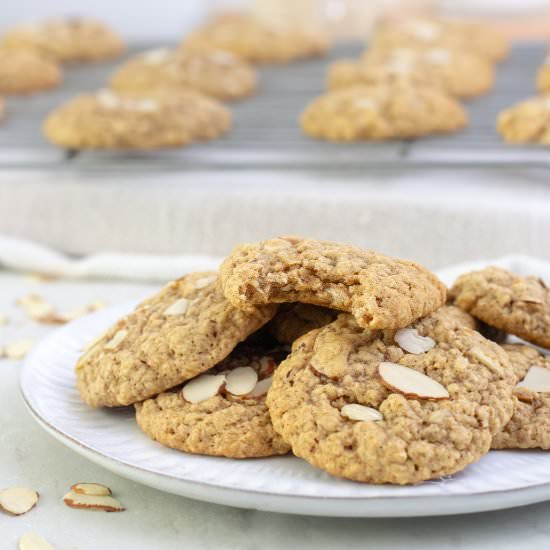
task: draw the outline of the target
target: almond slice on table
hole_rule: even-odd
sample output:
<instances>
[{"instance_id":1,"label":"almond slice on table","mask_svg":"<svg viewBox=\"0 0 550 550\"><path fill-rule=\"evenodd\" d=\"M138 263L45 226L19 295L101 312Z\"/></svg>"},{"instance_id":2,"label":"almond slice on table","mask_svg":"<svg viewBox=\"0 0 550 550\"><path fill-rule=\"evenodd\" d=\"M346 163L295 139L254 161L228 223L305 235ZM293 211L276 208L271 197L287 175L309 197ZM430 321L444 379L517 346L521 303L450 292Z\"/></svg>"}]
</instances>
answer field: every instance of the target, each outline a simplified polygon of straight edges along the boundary
<instances>
[{"instance_id":1,"label":"almond slice on table","mask_svg":"<svg viewBox=\"0 0 550 550\"><path fill-rule=\"evenodd\" d=\"M410 328L404 328L398 330L395 334L394 339L397 344L406 352L414 354L419 354L427 352L434 347L436 343L432 338L425 336L421 336L416 329Z\"/></svg>"},{"instance_id":2,"label":"almond slice on table","mask_svg":"<svg viewBox=\"0 0 550 550\"><path fill-rule=\"evenodd\" d=\"M258 381L252 391L244 397L257 399L266 395L268 391L271 386L273 378L271 376L259 381Z\"/></svg>"},{"instance_id":3,"label":"almond slice on table","mask_svg":"<svg viewBox=\"0 0 550 550\"><path fill-rule=\"evenodd\" d=\"M81 482L71 486L71 491L72 491L78 494L82 494L92 496L111 496L112 492L110 488L104 485L96 483L86 482Z\"/></svg>"},{"instance_id":4,"label":"almond slice on table","mask_svg":"<svg viewBox=\"0 0 550 550\"><path fill-rule=\"evenodd\" d=\"M33 533L27 533L22 536L19 540L18 545L18 550L55 550L54 547L47 540L40 536Z\"/></svg>"},{"instance_id":5,"label":"almond slice on table","mask_svg":"<svg viewBox=\"0 0 550 550\"><path fill-rule=\"evenodd\" d=\"M226 377L226 391L234 395L241 396L249 393L254 390L258 380L258 376L255 370L248 366L243 367L237 367L229 372Z\"/></svg>"},{"instance_id":6,"label":"almond slice on table","mask_svg":"<svg viewBox=\"0 0 550 550\"><path fill-rule=\"evenodd\" d=\"M341 408L340 412L342 416L346 417L351 420L362 421L379 421L384 419L383 415L377 410L371 407L366 406L359 404L346 404Z\"/></svg>"},{"instance_id":7,"label":"almond slice on table","mask_svg":"<svg viewBox=\"0 0 550 550\"><path fill-rule=\"evenodd\" d=\"M21 515L26 513L32 509L37 503L39 499L39 494L33 489L21 487L13 487L0 491L0 508L6 512L13 515Z\"/></svg>"},{"instance_id":8,"label":"almond slice on table","mask_svg":"<svg viewBox=\"0 0 550 550\"><path fill-rule=\"evenodd\" d=\"M121 503L110 495L94 495L78 493L71 489L63 498L64 503L71 508L95 510L109 512L120 512L125 510Z\"/></svg>"},{"instance_id":9,"label":"almond slice on table","mask_svg":"<svg viewBox=\"0 0 550 550\"><path fill-rule=\"evenodd\" d=\"M185 314L188 308L189 304L189 300L185 298L181 298L172 304L164 311L164 315L169 316L181 315Z\"/></svg>"},{"instance_id":10,"label":"almond slice on table","mask_svg":"<svg viewBox=\"0 0 550 550\"><path fill-rule=\"evenodd\" d=\"M214 375L204 374L193 379L186 383L182 390L182 395L185 400L191 403L198 403L211 398L218 394L221 388L226 383L226 378L224 374Z\"/></svg>"},{"instance_id":11,"label":"almond slice on table","mask_svg":"<svg viewBox=\"0 0 550 550\"><path fill-rule=\"evenodd\" d=\"M449 393L441 384L422 373L411 368L396 363L388 362L381 362L378 368L378 371L383 383L388 389L402 394L409 398L416 399L428 399L437 400L449 398Z\"/></svg>"},{"instance_id":12,"label":"almond slice on table","mask_svg":"<svg viewBox=\"0 0 550 550\"><path fill-rule=\"evenodd\" d=\"M5 345L3 353L5 357L9 359L18 360L23 359L32 348L33 346L33 341L29 339L21 339Z\"/></svg>"},{"instance_id":13,"label":"almond slice on table","mask_svg":"<svg viewBox=\"0 0 550 550\"><path fill-rule=\"evenodd\" d=\"M46 301L42 296L35 294L29 294L16 300L16 304L20 306L33 320L40 320L54 313L54 307Z\"/></svg>"},{"instance_id":14,"label":"almond slice on table","mask_svg":"<svg viewBox=\"0 0 550 550\"><path fill-rule=\"evenodd\" d=\"M531 366L524 379L517 384L515 388L524 388L531 391L541 393L550 393L550 369L538 366Z\"/></svg>"}]
</instances>

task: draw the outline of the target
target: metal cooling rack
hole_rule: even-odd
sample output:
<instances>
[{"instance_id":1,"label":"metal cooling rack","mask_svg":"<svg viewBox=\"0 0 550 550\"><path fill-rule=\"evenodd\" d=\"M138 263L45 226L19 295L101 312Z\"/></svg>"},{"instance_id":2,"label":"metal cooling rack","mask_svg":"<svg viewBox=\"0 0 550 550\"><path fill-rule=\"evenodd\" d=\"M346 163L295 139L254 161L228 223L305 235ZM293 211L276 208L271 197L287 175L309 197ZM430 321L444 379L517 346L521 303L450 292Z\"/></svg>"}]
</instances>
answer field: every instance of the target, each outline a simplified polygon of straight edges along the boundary
<instances>
[{"instance_id":1,"label":"metal cooling rack","mask_svg":"<svg viewBox=\"0 0 550 550\"><path fill-rule=\"evenodd\" d=\"M299 114L310 99L323 92L327 62L343 57L358 56L361 46L338 48L327 58L259 69L261 88L256 96L231 105L234 115L234 127L226 137L206 144L198 144L179 150L144 152L83 151L72 155L53 147L41 135L41 124L48 112L79 92L96 90L105 85L112 70L119 62L67 68L64 85L57 90L27 98L8 100L7 119L0 125L0 169L13 168L60 170L176 170L209 168L334 169L343 168L366 169L453 166L457 167L550 166L550 151L536 146L517 147L504 144L495 131L495 121L499 111L534 93L534 76L546 53L545 44L516 44L509 59L498 66L495 91L467 103L471 123L467 129L457 134L406 141L375 143L336 144L313 140L302 135L298 123ZM132 47L129 56L151 46Z\"/></svg>"}]
</instances>

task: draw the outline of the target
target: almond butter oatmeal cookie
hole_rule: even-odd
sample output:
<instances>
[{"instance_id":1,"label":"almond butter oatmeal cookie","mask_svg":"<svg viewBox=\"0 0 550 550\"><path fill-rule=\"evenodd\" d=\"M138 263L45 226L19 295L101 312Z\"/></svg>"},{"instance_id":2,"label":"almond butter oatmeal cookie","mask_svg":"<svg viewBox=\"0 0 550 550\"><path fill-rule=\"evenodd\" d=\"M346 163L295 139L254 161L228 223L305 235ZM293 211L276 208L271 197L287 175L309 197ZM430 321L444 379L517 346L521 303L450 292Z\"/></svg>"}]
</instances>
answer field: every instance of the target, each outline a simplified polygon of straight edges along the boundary
<instances>
[{"instance_id":1,"label":"almond butter oatmeal cookie","mask_svg":"<svg viewBox=\"0 0 550 550\"><path fill-rule=\"evenodd\" d=\"M283 237L257 243L237 246L221 266L221 280L226 297L236 307L245 309L256 304L295 302L307 303L353 313L360 325L369 328L396 328L406 326L415 320L430 313L445 303L446 289L436 276L417 263L392 258L376 252L338 243L293 237Z\"/></svg>"},{"instance_id":2,"label":"almond butter oatmeal cookie","mask_svg":"<svg viewBox=\"0 0 550 550\"><path fill-rule=\"evenodd\" d=\"M465 274L458 278L450 292L450 298L455 304L487 324L541 346L550 348L550 290L541 278L519 276L498 267L491 266L482 270Z\"/></svg>"},{"instance_id":3,"label":"almond butter oatmeal cookie","mask_svg":"<svg viewBox=\"0 0 550 550\"><path fill-rule=\"evenodd\" d=\"M209 21L202 27L191 33L182 43L182 47L186 49L208 49L226 50L251 62L258 63L283 63L324 54L328 48L327 42L321 33L305 28L285 28L268 24L250 15L235 13L228 13L219 16Z\"/></svg>"},{"instance_id":4,"label":"almond butter oatmeal cookie","mask_svg":"<svg viewBox=\"0 0 550 550\"><path fill-rule=\"evenodd\" d=\"M274 370L287 353L281 349L264 350L244 345L233 351L230 356L204 374L190 381L181 388L176 388L135 406L138 425L148 436L162 444L185 452L235 458L248 458L284 454L289 451L289 447L273 429L265 401L265 397L270 384Z\"/></svg>"},{"instance_id":5,"label":"almond butter oatmeal cookie","mask_svg":"<svg viewBox=\"0 0 550 550\"><path fill-rule=\"evenodd\" d=\"M530 98L514 105L509 108L504 110L498 115L497 124L497 130L505 140L510 143L536 143L544 145L550 145L550 94L546 94Z\"/></svg>"},{"instance_id":6,"label":"almond butter oatmeal cookie","mask_svg":"<svg viewBox=\"0 0 550 550\"><path fill-rule=\"evenodd\" d=\"M220 102L191 90L175 92L125 93L116 93L109 90L103 90L95 94L81 95L52 112L45 121L44 132L47 138L56 145L69 149L150 149L180 147L195 141L213 139L225 133L231 125L231 114Z\"/></svg>"},{"instance_id":7,"label":"almond butter oatmeal cookie","mask_svg":"<svg viewBox=\"0 0 550 550\"><path fill-rule=\"evenodd\" d=\"M489 451L493 436L509 421L513 411L512 391L514 375L506 353L497 345L461 323L456 315L448 316L449 307L444 307L406 329L382 332L361 329L350 315L342 314L330 325L308 333L294 343L291 354L276 370L267 398L267 403L275 430L290 444L295 455L334 475L358 481L376 483L411 484L455 473L476 461Z\"/></svg>"},{"instance_id":8,"label":"almond butter oatmeal cookie","mask_svg":"<svg viewBox=\"0 0 550 550\"><path fill-rule=\"evenodd\" d=\"M48 19L40 22L17 25L7 32L3 37L2 44L9 48L34 50L61 62L75 62L96 61L108 59L119 56L126 48L120 37L105 24L90 18L74 17Z\"/></svg>"},{"instance_id":9,"label":"almond butter oatmeal cookie","mask_svg":"<svg viewBox=\"0 0 550 550\"><path fill-rule=\"evenodd\" d=\"M492 449L501 449L534 448L550 449L550 357L542 355L535 349L528 346L517 344L510 344L504 346L516 375L518 383L514 389L514 394L516 401L514 413L509 423L493 439Z\"/></svg>"},{"instance_id":10,"label":"almond butter oatmeal cookie","mask_svg":"<svg viewBox=\"0 0 550 550\"><path fill-rule=\"evenodd\" d=\"M79 360L76 367L77 385L83 400L92 407L129 405L144 400L176 386L215 366L232 352L234 348L273 317L276 311L276 305L261 306L244 312L233 307L224 297L216 273L209 272L191 274L171 283L154 296L143 302L131 313L117 323L89 348Z\"/></svg>"},{"instance_id":11,"label":"almond butter oatmeal cookie","mask_svg":"<svg viewBox=\"0 0 550 550\"><path fill-rule=\"evenodd\" d=\"M17 50L0 47L0 93L8 95L24 95L57 87L62 79L62 72L57 63L33 51Z\"/></svg>"},{"instance_id":12,"label":"almond butter oatmeal cookie","mask_svg":"<svg viewBox=\"0 0 550 550\"><path fill-rule=\"evenodd\" d=\"M111 79L111 88L120 92L149 92L153 90L185 90L191 88L210 96L225 100L238 99L252 94L257 87L257 77L254 68L233 54L223 51L195 51L159 49L146 52L130 60L116 70Z\"/></svg>"},{"instance_id":13,"label":"almond butter oatmeal cookie","mask_svg":"<svg viewBox=\"0 0 550 550\"><path fill-rule=\"evenodd\" d=\"M395 84L402 82L424 87L436 87L457 98L469 98L486 93L494 86L494 68L488 61L472 53L440 48L418 50L407 48L398 48L390 50L369 49L360 60L343 60L335 62L328 69L328 89L336 89L359 85Z\"/></svg>"},{"instance_id":14,"label":"almond butter oatmeal cookie","mask_svg":"<svg viewBox=\"0 0 550 550\"><path fill-rule=\"evenodd\" d=\"M279 343L285 345L290 345L297 339L310 331L324 326L334 321L340 312L336 310L304 303L292 303L288 304L282 304L274 318L267 324L265 328L275 339Z\"/></svg>"},{"instance_id":15,"label":"almond butter oatmeal cookie","mask_svg":"<svg viewBox=\"0 0 550 550\"><path fill-rule=\"evenodd\" d=\"M314 99L301 115L301 125L304 132L311 137L337 141L381 140L418 137L431 134L455 132L465 127L467 120L466 112L459 102L440 89L432 87L417 87L410 82L404 82L380 84L371 86L354 86L328 92Z\"/></svg>"},{"instance_id":16,"label":"almond butter oatmeal cookie","mask_svg":"<svg viewBox=\"0 0 550 550\"><path fill-rule=\"evenodd\" d=\"M472 52L490 61L500 61L509 55L509 44L507 38L495 28L489 25L473 21L445 19L441 18L409 18L401 20L385 22L377 27L370 43L371 47L388 49L408 47L418 49L440 47L462 51Z\"/></svg>"}]
</instances>

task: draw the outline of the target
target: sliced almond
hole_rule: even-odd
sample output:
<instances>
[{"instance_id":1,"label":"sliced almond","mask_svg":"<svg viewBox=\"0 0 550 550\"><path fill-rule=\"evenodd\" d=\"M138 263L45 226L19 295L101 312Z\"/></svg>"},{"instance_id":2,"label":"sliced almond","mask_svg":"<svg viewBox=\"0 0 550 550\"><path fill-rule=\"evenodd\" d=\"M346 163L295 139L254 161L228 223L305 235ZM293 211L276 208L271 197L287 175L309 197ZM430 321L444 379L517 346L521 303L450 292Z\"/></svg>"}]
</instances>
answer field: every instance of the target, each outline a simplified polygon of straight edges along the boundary
<instances>
[{"instance_id":1,"label":"sliced almond","mask_svg":"<svg viewBox=\"0 0 550 550\"><path fill-rule=\"evenodd\" d=\"M154 49L146 52L142 55L142 59L147 63L156 64L161 63L170 57L170 49L158 48L160 49Z\"/></svg>"},{"instance_id":2,"label":"sliced almond","mask_svg":"<svg viewBox=\"0 0 550 550\"><path fill-rule=\"evenodd\" d=\"M259 361L260 365L259 372L260 376L264 377L270 375L274 372L277 365L276 361L272 357L266 356L262 356Z\"/></svg>"},{"instance_id":3,"label":"sliced almond","mask_svg":"<svg viewBox=\"0 0 550 550\"><path fill-rule=\"evenodd\" d=\"M199 403L217 395L226 381L226 377L222 374L216 375L203 374L194 379L190 380L182 389L182 395L185 400L191 403Z\"/></svg>"},{"instance_id":4,"label":"sliced almond","mask_svg":"<svg viewBox=\"0 0 550 550\"><path fill-rule=\"evenodd\" d=\"M216 275L212 275L212 276L201 278L196 281L194 285L196 290L197 289L202 289L208 286L216 281L217 277Z\"/></svg>"},{"instance_id":5,"label":"sliced almond","mask_svg":"<svg viewBox=\"0 0 550 550\"><path fill-rule=\"evenodd\" d=\"M29 339L20 339L8 344L4 345L4 356L9 359L18 360L23 359L32 348L33 344L33 341Z\"/></svg>"},{"instance_id":6,"label":"sliced almond","mask_svg":"<svg viewBox=\"0 0 550 550\"><path fill-rule=\"evenodd\" d=\"M346 404L341 408L340 412L342 416L346 417L351 420L362 421L378 421L383 420L383 416L377 409L359 404Z\"/></svg>"},{"instance_id":7,"label":"sliced almond","mask_svg":"<svg viewBox=\"0 0 550 550\"><path fill-rule=\"evenodd\" d=\"M39 497L38 493L33 489L21 487L13 487L0 491L0 508L5 511L13 515L21 515L26 513L32 509L37 504Z\"/></svg>"},{"instance_id":8,"label":"sliced almond","mask_svg":"<svg viewBox=\"0 0 550 550\"><path fill-rule=\"evenodd\" d=\"M27 533L20 538L18 542L18 550L55 550L54 546L51 545L47 540L40 536L33 533Z\"/></svg>"},{"instance_id":9,"label":"sliced almond","mask_svg":"<svg viewBox=\"0 0 550 550\"><path fill-rule=\"evenodd\" d=\"M524 379L516 385L516 388L524 388L531 391L541 393L550 393L550 369L538 366L531 366Z\"/></svg>"},{"instance_id":10,"label":"sliced almond","mask_svg":"<svg viewBox=\"0 0 550 550\"><path fill-rule=\"evenodd\" d=\"M118 512L126 510L121 503L109 495L93 495L78 493L72 490L71 489L63 498L64 503L68 506L73 508L94 510L110 512Z\"/></svg>"},{"instance_id":11,"label":"sliced almond","mask_svg":"<svg viewBox=\"0 0 550 550\"><path fill-rule=\"evenodd\" d=\"M120 344L122 343L127 336L128 332L126 330L122 329L118 331L117 331L111 339L110 341L105 344L105 349L109 350L113 350L117 349Z\"/></svg>"},{"instance_id":12,"label":"sliced almond","mask_svg":"<svg viewBox=\"0 0 550 550\"><path fill-rule=\"evenodd\" d=\"M18 298L16 302L33 320L39 320L52 314L54 310L53 306L45 300L42 296L35 294L31 294Z\"/></svg>"},{"instance_id":13,"label":"sliced almond","mask_svg":"<svg viewBox=\"0 0 550 550\"><path fill-rule=\"evenodd\" d=\"M415 399L428 399L437 400L449 398L449 393L441 384L422 373L411 368L396 363L388 362L382 362L379 366L378 371L384 385L393 391L401 393L407 397Z\"/></svg>"},{"instance_id":14,"label":"sliced almond","mask_svg":"<svg viewBox=\"0 0 550 550\"><path fill-rule=\"evenodd\" d=\"M112 492L110 488L104 485L96 483L85 482L81 482L71 486L71 490L76 493L81 494L93 496L111 496Z\"/></svg>"},{"instance_id":15,"label":"sliced almond","mask_svg":"<svg viewBox=\"0 0 550 550\"><path fill-rule=\"evenodd\" d=\"M496 374L502 376L503 372L503 368L501 364L497 361L488 356L485 352L479 348L475 347L470 350L470 355L476 359L482 364L487 367L491 371Z\"/></svg>"},{"instance_id":16,"label":"sliced almond","mask_svg":"<svg viewBox=\"0 0 550 550\"><path fill-rule=\"evenodd\" d=\"M404 328L398 330L395 334L394 339L397 344L406 352L414 354L419 354L427 352L435 346L435 341L429 337L420 335L416 329L410 328Z\"/></svg>"},{"instance_id":17,"label":"sliced almond","mask_svg":"<svg viewBox=\"0 0 550 550\"><path fill-rule=\"evenodd\" d=\"M258 376L255 370L248 366L243 367L237 367L229 372L226 377L226 390L230 393L238 396L248 394L254 390L258 380Z\"/></svg>"},{"instance_id":18,"label":"sliced almond","mask_svg":"<svg viewBox=\"0 0 550 550\"><path fill-rule=\"evenodd\" d=\"M169 316L181 315L185 314L188 308L189 304L189 300L185 298L181 298L172 304L164 311L164 315Z\"/></svg>"},{"instance_id":19,"label":"sliced almond","mask_svg":"<svg viewBox=\"0 0 550 550\"><path fill-rule=\"evenodd\" d=\"M272 384L273 379L271 376L259 381L258 381L253 389L246 397L249 398L259 399L265 396Z\"/></svg>"}]
</instances>

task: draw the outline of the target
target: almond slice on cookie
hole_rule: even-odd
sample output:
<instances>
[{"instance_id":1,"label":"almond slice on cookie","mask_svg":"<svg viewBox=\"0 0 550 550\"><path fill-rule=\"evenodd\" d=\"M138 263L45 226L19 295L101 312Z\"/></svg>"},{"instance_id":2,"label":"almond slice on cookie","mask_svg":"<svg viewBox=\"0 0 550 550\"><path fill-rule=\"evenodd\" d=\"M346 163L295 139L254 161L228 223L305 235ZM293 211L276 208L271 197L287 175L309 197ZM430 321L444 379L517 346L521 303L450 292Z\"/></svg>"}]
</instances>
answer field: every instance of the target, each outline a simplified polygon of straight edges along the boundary
<instances>
[{"instance_id":1,"label":"almond slice on cookie","mask_svg":"<svg viewBox=\"0 0 550 550\"><path fill-rule=\"evenodd\" d=\"M185 400L191 403L199 403L213 397L218 394L222 387L226 382L226 378L224 374L216 375L203 374L189 381L182 389L182 395Z\"/></svg>"},{"instance_id":2,"label":"almond slice on cookie","mask_svg":"<svg viewBox=\"0 0 550 550\"><path fill-rule=\"evenodd\" d=\"M378 368L378 372L384 385L391 390L402 394L411 399L424 399L437 400L449 398L449 394L445 387L438 382L420 372L413 369L396 363L388 362L381 362Z\"/></svg>"}]
</instances>

